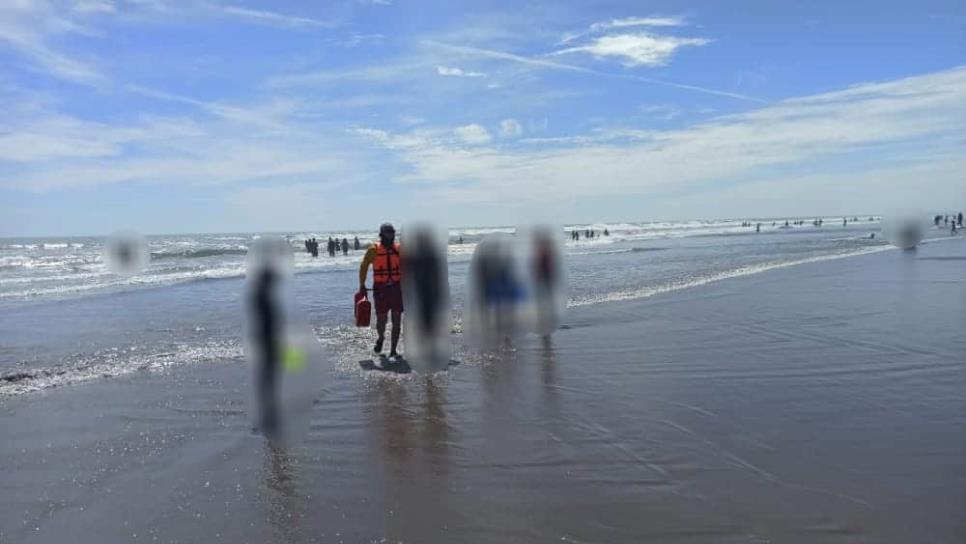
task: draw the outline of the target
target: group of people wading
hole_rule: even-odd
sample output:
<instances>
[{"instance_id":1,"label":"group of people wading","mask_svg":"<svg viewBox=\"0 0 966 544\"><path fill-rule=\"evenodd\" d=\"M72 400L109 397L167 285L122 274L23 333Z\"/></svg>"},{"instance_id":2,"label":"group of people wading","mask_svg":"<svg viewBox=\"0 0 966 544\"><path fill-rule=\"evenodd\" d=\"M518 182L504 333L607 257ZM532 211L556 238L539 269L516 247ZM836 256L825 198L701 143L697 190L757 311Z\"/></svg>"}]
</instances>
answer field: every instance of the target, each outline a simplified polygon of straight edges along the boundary
<instances>
[{"instance_id":1,"label":"group of people wading","mask_svg":"<svg viewBox=\"0 0 966 544\"><path fill-rule=\"evenodd\" d=\"M327 245L327 251L330 257L334 257L337 253L342 252L343 255L347 255L350 248L350 243L348 239L344 237L340 240L336 238L329 237ZM304 240L304 244L306 251L314 257L318 257L319 253L319 242L315 237ZM353 249L360 250L361 246L359 238L356 236L354 239Z\"/></svg>"}]
</instances>

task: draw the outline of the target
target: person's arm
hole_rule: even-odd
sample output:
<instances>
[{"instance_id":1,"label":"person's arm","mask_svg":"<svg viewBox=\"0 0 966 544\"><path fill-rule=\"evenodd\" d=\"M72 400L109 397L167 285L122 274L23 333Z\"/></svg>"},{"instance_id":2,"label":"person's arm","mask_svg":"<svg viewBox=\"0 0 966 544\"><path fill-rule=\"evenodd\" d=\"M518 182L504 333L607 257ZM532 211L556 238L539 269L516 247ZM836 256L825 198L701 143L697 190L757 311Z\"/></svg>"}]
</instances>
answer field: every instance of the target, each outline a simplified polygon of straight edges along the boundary
<instances>
[{"instance_id":1,"label":"person's arm","mask_svg":"<svg viewBox=\"0 0 966 544\"><path fill-rule=\"evenodd\" d=\"M360 265L359 274L359 292L365 292L365 286L369 267L374 261L376 257L376 250L374 246L370 246L366 251Z\"/></svg>"}]
</instances>

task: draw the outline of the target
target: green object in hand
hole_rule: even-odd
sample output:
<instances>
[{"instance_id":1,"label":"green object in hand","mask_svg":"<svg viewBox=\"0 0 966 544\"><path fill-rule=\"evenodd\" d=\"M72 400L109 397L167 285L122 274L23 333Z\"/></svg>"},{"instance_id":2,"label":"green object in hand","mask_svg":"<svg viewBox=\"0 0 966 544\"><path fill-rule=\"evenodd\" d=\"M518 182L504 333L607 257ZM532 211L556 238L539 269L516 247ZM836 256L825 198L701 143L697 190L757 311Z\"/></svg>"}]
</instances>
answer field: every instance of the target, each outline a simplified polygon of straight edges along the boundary
<instances>
[{"instance_id":1,"label":"green object in hand","mask_svg":"<svg viewBox=\"0 0 966 544\"><path fill-rule=\"evenodd\" d=\"M305 368L305 353L299 348L291 346L284 347L282 357L283 368L288 372L299 373Z\"/></svg>"}]
</instances>

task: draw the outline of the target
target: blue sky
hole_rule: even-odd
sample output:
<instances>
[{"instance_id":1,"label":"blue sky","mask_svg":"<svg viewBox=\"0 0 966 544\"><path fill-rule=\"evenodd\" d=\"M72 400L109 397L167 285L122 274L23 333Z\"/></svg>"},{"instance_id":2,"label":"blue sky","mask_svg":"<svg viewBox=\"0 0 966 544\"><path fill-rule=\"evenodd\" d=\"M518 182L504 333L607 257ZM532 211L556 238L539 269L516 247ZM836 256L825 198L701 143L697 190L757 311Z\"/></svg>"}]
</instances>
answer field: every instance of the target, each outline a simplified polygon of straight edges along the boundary
<instances>
[{"instance_id":1,"label":"blue sky","mask_svg":"<svg viewBox=\"0 0 966 544\"><path fill-rule=\"evenodd\" d=\"M966 6L960 2L583 2L579 3L348 1L340 2L164 0L5 0L0 3L0 178L0 236L105 233L122 228L150 232L309 230L374 227L382 221L428 219L453 226L527 223L864 213L882 213L900 206L940 211L966 208Z\"/></svg>"}]
</instances>

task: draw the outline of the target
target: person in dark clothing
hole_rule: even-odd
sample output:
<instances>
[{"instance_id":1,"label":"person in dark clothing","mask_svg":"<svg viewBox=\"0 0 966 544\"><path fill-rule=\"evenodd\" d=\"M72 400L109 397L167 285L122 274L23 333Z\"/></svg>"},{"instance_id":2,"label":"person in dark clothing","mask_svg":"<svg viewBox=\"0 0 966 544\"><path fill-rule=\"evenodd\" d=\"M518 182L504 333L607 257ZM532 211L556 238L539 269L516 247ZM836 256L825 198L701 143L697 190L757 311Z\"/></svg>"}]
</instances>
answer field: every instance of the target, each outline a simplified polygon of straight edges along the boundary
<instances>
[{"instance_id":1,"label":"person in dark clothing","mask_svg":"<svg viewBox=\"0 0 966 544\"><path fill-rule=\"evenodd\" d=\"M355 250L359 250L361 248L360 243L358 236L357 235L354 239L354 248Z\"/></svg>"},{"instance_id":2,"label":"person in dark clothing","mask_svg":"<svg viewBox=\"0 0 966 544\"><path fill-rule=\"evenodd\" d=\"M348 255L349 245L347 238L343 238L342 241L342 249L343 255Z\"/></svg>"},{"instance_id":3,"label":"person in dark clothing","mask_svg":"<svg viewBox=\"0 0 966 544\"><path fill-rule=\"evenodd\" d=\"M330 238L329 236L327 247L327 251L330 257L334 257L335 255L335 243L331 236Z\"/></svg>"},{"instance_id":4,"label":"person in dark clothing","mask_svg":"<svg viewBox=\"0 0 966 544\"><path fill-rule=\"evenodd\" d=\"M963 225L963 214L964 213L960 212L958 214L958 224L961 229Z\"/></svg>"},{"instance_id":5,"label":"person in dark clothing","mask_svg":"<svg viewBox=\"0 0 966 544\"><path fill-rule=\"evenodd\" d=\"M258 272L249 303L254 322L253 330L257 353L260 360L258 376L257 392L262 410L258 417L258 423L261 431L271 438L277 433L279 420L277 395L280 351L278 302L275 297L275 287L278 280L277 275L269 266Z\"/></svg>"},{"instance_id":6,"label":"person in dark clothing","mask_svg":"<svg viewBox=\"0 0 966 544\"><path fill-rule=\"evenodd\" d=\"M405 283L413 289L418 301L417 307L418 311L417 322L421 328L423 335L428 336L436 329L437 322L440 317L441 286L443 279L439 276L442 269L440 257L434 250L434 246L427 232L418 231L413 242L414 247L419 248L415 251L407 251L402 261L403 269L406 270Z\"/></svg>"}]
</instances>

